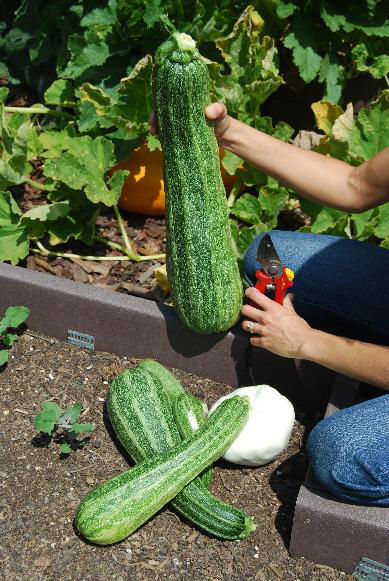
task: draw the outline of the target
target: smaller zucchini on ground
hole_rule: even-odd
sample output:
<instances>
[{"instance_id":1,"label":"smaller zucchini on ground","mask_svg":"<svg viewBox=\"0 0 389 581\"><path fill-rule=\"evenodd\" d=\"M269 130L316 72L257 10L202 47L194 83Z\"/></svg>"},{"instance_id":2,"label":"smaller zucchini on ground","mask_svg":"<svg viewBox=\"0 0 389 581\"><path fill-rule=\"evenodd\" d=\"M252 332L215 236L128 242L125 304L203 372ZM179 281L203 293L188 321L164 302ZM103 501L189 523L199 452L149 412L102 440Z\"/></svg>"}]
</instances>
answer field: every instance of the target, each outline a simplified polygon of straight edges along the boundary
<instances>
[{"instance_id":1,"label":"smaller zucchini on ground","mask_svg":"<svg viewBox=\"0 0 389 581\"><path fill-rule=\"evenodd\" d=\"M141 363L137 368L130 368L117 375L110 386L107 403L108 413L113 429L124 447L137 462L163 454L176 446L182 441L173 413L171 401L164 387L157 377L151 375ZM211 535L224 539L232 540L246 538L254 528L251 518L239 509L215 498L208 490L209 478L206 473L210 471L210 467L200 476L195 478L177 494L171 502L172 507L192 524ZM181 398L183 389L179 383L180 395L174 401Z\"/></svg>"},{"instance_id":2,"label":"smaller zucchini on ground","mask_svg":"<svg viewBox=\"0 0 389 581\"><path fill-rule=\"evenodd\" d=\"M249 407L248 399L237 396L223 402L201 428L191 437L166 454L141 463L92 490L81 502L76 513L75 524L80 534L93 543L104 545L115 543L125 538L137 529L183 489L182 488L213 462L219 458L238 435L248 419ZM253 530L254 525L248 517L247 527Z\"/></svg>"}]
</instances>

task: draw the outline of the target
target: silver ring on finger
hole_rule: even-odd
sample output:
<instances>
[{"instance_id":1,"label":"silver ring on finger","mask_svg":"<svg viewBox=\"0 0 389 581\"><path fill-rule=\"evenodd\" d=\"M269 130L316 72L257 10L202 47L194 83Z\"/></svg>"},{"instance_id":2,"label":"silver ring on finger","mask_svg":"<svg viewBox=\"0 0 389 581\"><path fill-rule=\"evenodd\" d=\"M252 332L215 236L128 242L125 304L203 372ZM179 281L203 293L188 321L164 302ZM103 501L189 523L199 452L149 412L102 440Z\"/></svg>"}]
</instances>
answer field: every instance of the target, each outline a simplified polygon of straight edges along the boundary
<instances>
[{"instance_id":1,"label":"silver ring on finger","mask_svg":"<svg viewBox=\"0 0 389 581\"><path fill-rule=\"evenodd\" d=\"M247 331L251 334L255 333L254 332L254 322L251 321L247 323Z\"/></svg>"}]
</instances>

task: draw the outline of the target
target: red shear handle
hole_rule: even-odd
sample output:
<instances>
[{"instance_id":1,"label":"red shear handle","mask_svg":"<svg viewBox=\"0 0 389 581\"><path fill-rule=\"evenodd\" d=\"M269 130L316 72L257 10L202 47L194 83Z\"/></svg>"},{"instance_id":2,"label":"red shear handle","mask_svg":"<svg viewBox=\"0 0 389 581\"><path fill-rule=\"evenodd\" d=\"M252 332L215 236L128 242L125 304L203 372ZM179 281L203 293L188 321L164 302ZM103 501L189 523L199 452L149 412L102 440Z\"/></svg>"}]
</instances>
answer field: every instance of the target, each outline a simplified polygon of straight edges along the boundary
<instances>
[{"instance_id":1,"label":"red shear handle","mask_svg":"<svg viewBox=\"0 0 389 581\"><path fill-rule=\"evenodd\" d=\"M293 271L286 267L284 267L281 275L274 277L272 277L266 274L261 270L257 270L256 273L257 282L255 288L261 292L261 293L265 293L269 285L275 286L274 296L274 300L278 303L282 305L283 303L286 290L293 285L293 281L294 275ZM254 307L257 305L252 303Z\"/></svg>"}]
</instances>

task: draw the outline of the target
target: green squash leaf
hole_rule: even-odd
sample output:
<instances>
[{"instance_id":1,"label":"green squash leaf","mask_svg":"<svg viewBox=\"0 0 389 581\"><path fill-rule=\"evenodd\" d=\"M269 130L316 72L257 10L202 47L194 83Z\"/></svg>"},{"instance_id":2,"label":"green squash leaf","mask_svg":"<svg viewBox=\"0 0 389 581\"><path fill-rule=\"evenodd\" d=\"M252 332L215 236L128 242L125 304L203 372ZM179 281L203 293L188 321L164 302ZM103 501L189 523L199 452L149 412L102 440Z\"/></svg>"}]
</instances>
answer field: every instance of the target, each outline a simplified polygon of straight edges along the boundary
<instances>
[{"instance_id":1,"label":"green squash leaf","mask_svg":"<svg viewBox=\"0 0 389 581\"><path fill-rule=\"evenodd\" d=\"M12 265L17 265L17 263L28 255L29 251L29 237L27 228L22 225L11 224L0 227L0 262L6 261L10 261Z\"/></svg>"},{"instance_id":2,"label":"green squash leaf","mask_svg":"<svg viewBox=\"0 0 389 581\"><path fill-rule=\"evenodd\" d=\"M262 213L261 209L261 205L256 197L247 193L240 196L230 210L231 214L242 220L251 224L257 225L262 223L260 218Z\"/></svg>"},{"instance_id":3,"label":"green squash leaf","mask_svg":"<svg viewBox=\"0 0 389 581\"><path fill-rule=\"evenodd\" d=\"M52 83L52 85L48 88L44 94L44 97L46 104L53 105L65 106L73 105L75 101L75 93L73 85L69 80L63 79L58 79Z\"/></svg>"},{"instance_id":4,"label":"green squash leaf","mask_svg":"<svg viewBox=\"0 0 389 581\"><path fill-rule=\"evenodd\" d=\"M8 353L6 350L0 349L0 367L4 365L8 360Z\"/></svg>"},{"instance_id":5,"label":"green squash leaf","mask_svg":"<svg viewBox=\"0 0 389 581\"><path fill-rule=\"evenodd\" d=\"M92 432L95 428L95 424L89 423L75 423L71 426L72 431L81 433L82 432Z\"/></svg>"},{"instance_id":6,"label":"green squash leaf","mask_svg":"<svg viewBox=\"0 0 389 581\"><path fill-rule=\"evenodd\" d=\"M12 328L17 327L27 320L30 314L30 308L23 306L10 306L5 310L5 315L8 320L8 326Z\"/></svg>"},{"instance_id":7,"label":"green squash leaf","mask_svg":"<svg viewBox=\"0 0 389 581\"><path fill-rule=\"evenodd\" d=\"M72 450L68 443L62 443L60 446L60 452L63 454L67 454L71 453Z\"/></svg>"},{"instance_id":8,"label":"green squash leaf","mask_svg":"<svg viewBox=\"0 0 389 581\"><path fill-rule=\"evenodd\" d=\"M9 192L0 192L0 227L5 226L11 224L18 224L21 214L21 210Z\"/></svg>"}]
</instances>

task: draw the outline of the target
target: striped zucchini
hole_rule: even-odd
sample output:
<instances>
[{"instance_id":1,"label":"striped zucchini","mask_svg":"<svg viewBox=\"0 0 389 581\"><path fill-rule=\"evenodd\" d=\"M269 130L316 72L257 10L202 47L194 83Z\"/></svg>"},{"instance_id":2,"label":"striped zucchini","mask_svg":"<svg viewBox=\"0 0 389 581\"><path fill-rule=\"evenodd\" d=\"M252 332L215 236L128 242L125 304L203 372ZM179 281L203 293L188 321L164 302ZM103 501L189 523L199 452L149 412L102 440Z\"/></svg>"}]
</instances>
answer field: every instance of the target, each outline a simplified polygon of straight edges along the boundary
<instances>
[{"instance_id":1,"label":"striped zucchini","mask_svg":"<svg viewBox=\"0 0 389 581\"><path fill-rule=\"evenodd\" d=\"M173 412L175 420L182 438L185 439L191 437L205 421L208 414L208 409L206 404L194 396L185 392L176 398L173 404ZM209 489L212 481L212 469L208 468L201 476L203 484Z\"/></svg>"},{"instance_id":2,"label":"striped zucchini","mask_svg":"<svg viewBox=\"0 0 389 581\"><path fill-rule=\"evenodd\" d=\"M185 391L180 382L168 369L155 360L149 359L144 359L139 363L138 368L145 370L151 374L155 380L160 382L172 403L179 396L185 393Z\"/></svg>"},{"instance_id":3,"label":"striped zucchini","mask_svg":"<svg viewBox=\"0 0 389 581\"><path fill-rule=\"evenodd\" d=\"M152 458L157 454L162 454L179 444L181 440L169 401L163 387L147 372L139 367L126 369L114 379L110 387L107 402L108 414L115 432L124 447L137 462ZM199 477L191 481L171 502L172 507L180 514L194 525L212 535L225 539L232 540L248 536L254 527L251 519L240 510L213 497ZM202 478L209 484L209 476L203 474Z\"/></svg>"},{"instance_id":4,"label":"striped zucchini","mask_svg":"<svg viewBox=\"0 0 389 581\"><path fill-rule=\"evenodd\" d=\"M156 50L153 72L153 92L154 106L164 158L164 176L167 200L167 271L175 307L182 321L195 332L205 334L225 331L234 325L239 317L243 295L241 278L233 248L226 195L220 171L219 151L213 128L206 120L204 111L209 102L209 75L207 66L198 51L194 41L189 35L176 32Z\"/></svg>"},{"instance_id":5,"label":"striped zucchini","mask_svg":"<svg viewBox=\"0 0 389 581\"><path fill-rule=\"evenodd\" d=\"M183 439L190 437L204 423L207 413L207 408L205 404L189 393L184 393L177 398L174 403L173 408L174 417L181 435Z\"/></svg>"},{"instance_id":6,"label":"striped zucchini","mask_svg":"<svg viewBox=\"0 0 389 581\"><path fill-rule=\"evenodd\" d=\"M155 360L149 359L143 359L138 365L138 369L146 371L153 377L154 382L161 386L164 390L171 404L173 410L176 400L182 396L187 395L179 380L165 367ZM200 477L204 485L208 488L210 487L212 479L212 469L210 466ZM202 423L200 417L198 417L199 425L204 422L207 414L205 412ZM164 449L156 447L156 454L161 453ZM193 429L188 435L189 436L193 434ZM197 402L200 401L192 396Z\"/></svg>"},{"instance_id":7,"label":"striped zucchini","mask_svg":"<svg viewBox=\"0 0 389 581\"><path fill-rule=\"evenodd\" d=\"M81 502L76 513L75 521L76 527L80 534L93 543L104 545L115 543L125 538L137 529L175 496L204 469L221 456L240 432L248 419L249 407L248 399L237 396L223 402L192 437L182 442L168 453L143 462L92 490ZM248 526L253 526L249 519Z\"/></svg>"}]
</instances>

